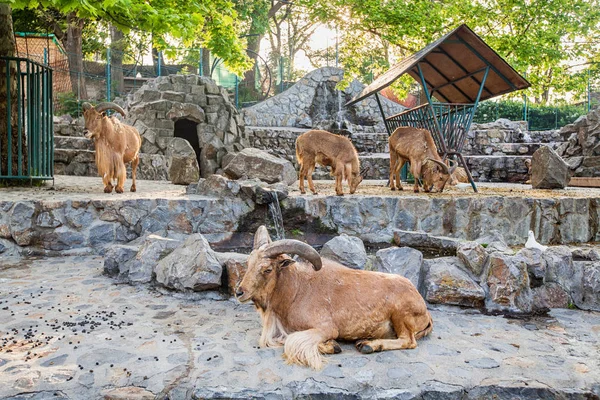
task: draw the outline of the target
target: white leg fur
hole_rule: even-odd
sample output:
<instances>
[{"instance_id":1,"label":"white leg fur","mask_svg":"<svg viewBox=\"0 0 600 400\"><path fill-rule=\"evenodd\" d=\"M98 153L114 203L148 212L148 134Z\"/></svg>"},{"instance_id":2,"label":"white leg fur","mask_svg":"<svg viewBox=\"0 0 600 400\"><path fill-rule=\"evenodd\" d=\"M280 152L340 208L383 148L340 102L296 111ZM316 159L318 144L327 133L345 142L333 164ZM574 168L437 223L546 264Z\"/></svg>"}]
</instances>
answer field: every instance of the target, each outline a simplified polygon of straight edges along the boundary
<instances>
[{"instance_id":1,"label":"white leg fur","mask_svg":"<svg viewBox=\"0 0 600 400\"><path fill-rule=\"evenodd\" d=\"M278 347L282 346L285 341L287 336L287 332L285 330L278 317L268 310L265 314L261 312L261 316L263 323L263 327L259 344L262 347Z\"/></svg>"},{"instance_id":2,"label":"white leg fur","mask_svg":"<svg viewBox=\"0 0 600 400\"><path fill-rule=\"evenodd\" d=\"M319 351L319 344L324 341L322 333L316 329L312 329L308 330L295 332L288 335L285 341L284 352L283 356L289 365L294 363L311 367L316 370L322 369L326 361Z\"/></svg>"}]
</instances>

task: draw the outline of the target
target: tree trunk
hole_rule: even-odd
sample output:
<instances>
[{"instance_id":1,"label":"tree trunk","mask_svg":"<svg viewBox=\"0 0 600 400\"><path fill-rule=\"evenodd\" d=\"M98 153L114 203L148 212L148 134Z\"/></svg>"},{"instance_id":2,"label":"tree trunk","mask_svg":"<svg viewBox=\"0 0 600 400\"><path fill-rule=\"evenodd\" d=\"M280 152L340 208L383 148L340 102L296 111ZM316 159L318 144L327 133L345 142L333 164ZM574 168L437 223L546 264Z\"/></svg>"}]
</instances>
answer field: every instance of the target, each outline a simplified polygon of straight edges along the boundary
<instances>
[{"instance_id":1,"label":"tree trunk","mask_svg":"<svg viewBox=\"0 0 600 400\"><path fill-rule=\"evenodd\" d=\"M210 60L210 50L207 48L203 48L202 53L202 76L212 77L211 76L211 68L212 66Z\"/></svg>"},{"instance_id":2,"label":"tree trunk","mask_svg":"<svg viewBox=\"0 0 600 400\"><path fill-rule=\"evenodd\" d=\"M111 36L111 90L113 95L109 97L112 99L123 94L124 90L123 63L123 55L126 44L125 43L123 32L111 24L110 30Z\"/></svg>"},{"instance_id":3,"label":"tree trunk","mask_svg":"<svg viewBox=\"0 0 600 400\"><path fill-rule=\"evenodd\" d=\"M245 71L243 80L239 85L244 88L245 93L244 96L246 101L258 101L262 100L261 95L261 90L257 90L256 73L258 58L258 54L260 51L260 42L264 35L257 35L255 36L249 36L248 39L247 49L248 49L247 55L253 60L253 68Z\"/></svg>"},{"instance_id":4,"label":"tree trunk","mask_svg":"<svg viewBox=\"0 0 600 400\"><path fill-rule=\"evenodd\" d=\"M23 158L21 165L23 171L19 171L18 152L19 147L18 134L18 114L17 101L19 101L17 89L17 63L13 61L0 60L0 175L17 175L21 172L22 175L27 174L27 140L26 135L22 132L21 151ZM11 9L9 5L0 3L0 57L16 57L16 46L12 24ZM8 157L10 153L12 158L10 164L11 169L10 174L8 170L9 166ZM8 148L9 130L11 143L10 149ZM9 79L6 78L8 71ZM10 98L10 106L8 103Z\"/></svg>"},{"instance_id":5,"label":"tree trunk","mask_svg":"<svg viewBox=\"0 0 600 400\"><path fill-rule=\"evenodd\" d=\"M63 42L69 61L70 77L73 93L76 95L78 99L87 99L87 92L85 82L85 77L83 65L82 42L82 32L85 21L77 16L76 12L72 12L67 15L67 32Z\"/></svg>"}]
</instances>

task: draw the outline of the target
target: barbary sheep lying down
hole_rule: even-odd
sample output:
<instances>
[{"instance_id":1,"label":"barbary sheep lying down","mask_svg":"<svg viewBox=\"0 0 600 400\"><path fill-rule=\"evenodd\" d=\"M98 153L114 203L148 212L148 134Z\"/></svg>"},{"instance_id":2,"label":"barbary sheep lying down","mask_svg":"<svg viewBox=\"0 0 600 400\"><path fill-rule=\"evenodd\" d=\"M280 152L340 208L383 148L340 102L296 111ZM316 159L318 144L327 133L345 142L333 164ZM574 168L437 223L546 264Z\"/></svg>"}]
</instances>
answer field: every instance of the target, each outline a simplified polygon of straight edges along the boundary
<instances>
[{"instance_id":1,"label":"barbary sheep lying down","mask_svg":"<svg viewBox=\"0 0 600 400\"><path fill-rule=\"evenodd\" d=\"M398 275L350 269L332 260L324 259L309 245L296 240L283 240L272 242L265 227L261 226L255 234L253 250L248 260L248 269L236 292L239 302L253 301L261 317L263 328L259 344L263 347L273 347L284 346L284 357L288 363L295 363L321 370L325 361L322 354L340 353L341 349L336 340L355 341L356 348L364 354L386 350L411 349L417 346L417 340L432 332L433 322L424 300L411 282L407 279ZM294 261L290 254L298 255L308 261Z\"/></svg>"}]
</instances>

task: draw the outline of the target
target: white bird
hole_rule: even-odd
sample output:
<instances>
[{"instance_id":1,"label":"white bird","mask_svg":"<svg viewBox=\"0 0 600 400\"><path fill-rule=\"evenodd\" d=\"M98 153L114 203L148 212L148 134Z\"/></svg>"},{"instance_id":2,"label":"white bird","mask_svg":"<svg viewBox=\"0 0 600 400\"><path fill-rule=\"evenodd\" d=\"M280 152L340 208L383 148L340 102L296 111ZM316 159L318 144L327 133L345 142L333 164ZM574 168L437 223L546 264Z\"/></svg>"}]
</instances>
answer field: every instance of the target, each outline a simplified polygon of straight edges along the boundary
<instances>
[{"instance_id":1,"label":"white bird","mask_svg":"<svg viewBox=\"0 0 600 400\"><path fill-rule=\"evenodd\" d=\"M533 231L529 230L528 234L528 238L525 244L525 248L533 248L541 250L542 252L546 250L547 250L548 247L537 242L534 235Z\"/></svg>"}]
</instances>

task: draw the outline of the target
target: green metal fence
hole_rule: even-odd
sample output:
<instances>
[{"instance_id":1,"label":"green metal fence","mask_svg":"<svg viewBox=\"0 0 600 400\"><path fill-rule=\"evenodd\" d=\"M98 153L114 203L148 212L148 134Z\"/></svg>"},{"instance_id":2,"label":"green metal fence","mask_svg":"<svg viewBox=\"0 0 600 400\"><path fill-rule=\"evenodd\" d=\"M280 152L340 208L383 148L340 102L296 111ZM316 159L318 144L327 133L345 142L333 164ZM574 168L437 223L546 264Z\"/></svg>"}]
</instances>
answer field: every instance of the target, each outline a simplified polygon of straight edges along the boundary
<instances>
[{"instance_id":1,"label":"green metal fence","mask_svg":"<svg viewBox=\"0 0 600 400\"><path fill-rule=\"evenodd\" d=\"M5 124L0 131L0 153L2 157L0 164L0 179L15 179L44 180L53 179L54 171L53 103L52 94L52 68L25 58L9 57L0 57L0 70L4 72L0 78L0 83L6 90L6 103L2 117L7 117L5 121L0 120L0 124Z\"/></svg>"}]
</instances>

